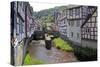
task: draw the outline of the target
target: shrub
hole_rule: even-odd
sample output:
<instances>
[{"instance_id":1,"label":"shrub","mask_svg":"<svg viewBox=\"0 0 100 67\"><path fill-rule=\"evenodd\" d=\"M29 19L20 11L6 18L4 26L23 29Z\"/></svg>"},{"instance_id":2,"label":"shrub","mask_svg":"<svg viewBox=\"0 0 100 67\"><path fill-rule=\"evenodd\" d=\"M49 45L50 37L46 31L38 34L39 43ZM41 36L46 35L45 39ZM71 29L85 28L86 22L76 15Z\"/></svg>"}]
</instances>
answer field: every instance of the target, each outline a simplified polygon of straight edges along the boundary
<instances>
[{"instance_id":1,"label":"shrub","mask_svg":"<svg viewBox=\"0 0 100 67\"><path fill-rule=\"evenodd\" d=\"M84 47L74 47L74 53L76 56L78 60L83 61L93 61L97 60L97 50L95 49Z\"/></svg>"},{"instance_id":2,"label":"shrub","mask_svg":"<svg viewBox=\"0 0 100 67\"><path fill-rule=\"evenodd\" d=\"M24 64L27 65L33 64L32 61L32 60L29 54L27 54L24 61Z\"/></svg>"},{"instance_id":3,"label":"shrub","mask_svg":"<svg viewBox=\"0 0 100 67\"><path fill-rule=\"evenodd\" d=\"M44 64L44 62L35 58L34 59L32 58L31 57L29 54L27 54L24 61L24 65L28 65L37 64Z\"/></svg>"},{"instance_id":4,"label":"shrub","mask_svg":"<svg viewBox=\"0 0 100 67\"><path fill-rule=\"evenodd\" d=\"M73 51L73 49L68 42L63 40L64 39L59 38L55 38L53 41L56 47L65 51Z\"/></svg>"}]
</instances>

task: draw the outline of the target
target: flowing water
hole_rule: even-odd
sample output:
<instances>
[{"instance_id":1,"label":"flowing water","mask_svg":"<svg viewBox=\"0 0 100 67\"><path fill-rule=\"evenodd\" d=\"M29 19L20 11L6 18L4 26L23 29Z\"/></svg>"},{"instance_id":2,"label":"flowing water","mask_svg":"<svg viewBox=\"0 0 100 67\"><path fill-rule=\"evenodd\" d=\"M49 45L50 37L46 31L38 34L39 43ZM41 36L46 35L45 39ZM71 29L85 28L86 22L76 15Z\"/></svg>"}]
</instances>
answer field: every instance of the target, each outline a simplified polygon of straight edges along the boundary
<instances>
[{"instance_id":1,"label":"flowing water","mask_svg":"<svg viewBox=\"0 0 100 67\"><path fill-rule=\"evenodd\" d=\"M67 52L60 50L59 50L53 46L50 51L49 49L48 51L45 47L45 43L44 40L41 40L37 41L32 41L30 44L29 49L28 47L29 51L29 52L32 58L35 58L40 60L48 64L53 63L60 63L73 62L77 61L76 57L75 57L73 52Z\"/></svg>"}]
</instances>

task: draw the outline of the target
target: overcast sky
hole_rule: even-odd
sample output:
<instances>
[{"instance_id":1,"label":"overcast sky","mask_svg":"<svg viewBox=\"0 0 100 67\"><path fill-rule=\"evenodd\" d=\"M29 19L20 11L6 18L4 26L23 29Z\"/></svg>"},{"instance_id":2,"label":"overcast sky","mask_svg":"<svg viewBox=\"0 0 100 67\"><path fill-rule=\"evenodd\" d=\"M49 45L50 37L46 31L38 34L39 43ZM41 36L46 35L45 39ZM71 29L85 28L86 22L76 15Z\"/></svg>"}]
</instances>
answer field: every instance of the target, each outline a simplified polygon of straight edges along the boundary
<instances>
[{"instance_id":1,"label":"overcast sky","mask_svg":"<svg viewBox=\"0 0 100 67\"><path fill-rule=\"evenodd\" d=\"M54 6L59 6L66 5L73 4L76 5L74 4L79 5L88 5L93 4L97 5L98 2L99 4L98 0L86 0L88 1L84 0L29 0L31 1L28 0L31 5L32 6L34 11L38 11L46 9L56 7Z\"/></svg>"},{"instance_id":2,"label":"overcast sky","mask_svg":"<svg viewBox=\"0 0 100 67\"><path fill-rule=\"evenodd\" d=\"M68 4L64 2L66 1L60 0L33 0L35 1L31 1L29 2L31 6L32 6L34 11L38 11L46 9L55 7L56 6L68 5Z\"/></svg>"}]
</instances>

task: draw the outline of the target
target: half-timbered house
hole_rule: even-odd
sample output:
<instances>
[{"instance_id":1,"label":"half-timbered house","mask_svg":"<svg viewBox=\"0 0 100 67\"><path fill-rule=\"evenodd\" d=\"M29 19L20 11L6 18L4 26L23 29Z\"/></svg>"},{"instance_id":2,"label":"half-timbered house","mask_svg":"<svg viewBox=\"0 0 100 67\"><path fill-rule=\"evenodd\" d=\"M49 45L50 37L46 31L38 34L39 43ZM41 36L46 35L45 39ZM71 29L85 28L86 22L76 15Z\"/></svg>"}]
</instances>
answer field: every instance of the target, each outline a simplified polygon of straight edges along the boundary
<instances>
[{"instance_id":1,"label":"half-timbered house","mask_svg":"<svg viewBox=\"0 0 100 67\"><path fill-rule=\"evenodd\" d=\"M88 14L87 18L83 24L82 23L81 30L82 33L81 34L82 38L81 36L82 42L81 40L82 44L81 42L82 46L94 48L97 48L97 7L95 6L91 6L89 7L88 8L88 13L90 11L92 12Z\"/></svg>"}]
</instances>

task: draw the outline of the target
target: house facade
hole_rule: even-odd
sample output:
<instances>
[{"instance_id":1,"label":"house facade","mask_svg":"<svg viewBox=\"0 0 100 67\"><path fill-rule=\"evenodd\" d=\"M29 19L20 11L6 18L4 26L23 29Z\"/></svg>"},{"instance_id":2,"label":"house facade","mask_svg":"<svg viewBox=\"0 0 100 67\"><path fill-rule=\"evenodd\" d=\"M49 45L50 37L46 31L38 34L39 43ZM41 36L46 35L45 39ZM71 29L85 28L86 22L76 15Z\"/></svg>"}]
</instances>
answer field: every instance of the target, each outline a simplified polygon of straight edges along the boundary
<instances>
[{"instance_id":1,"label":"house facade","mask_svg":"<svg viewBox=\"0 0 100 67\"><path fill-rule=\"evenodd\" d=\"M81 38L82 42L81 40L82 44L81 42L82 46L86 47L97 48L97 7L95 6L91 7L89 7L89 10L93 12L89 15L87 16L91 16L82 24L81 29L82 34L81 32Z\"/></svg>"},{"instance_id":2,"label":"house facade","mask_svg":"<svg viewBox=\"0 0 100 67\"><path fill-rule=\"evenodd\" d=\"M36 19L34 20L35 24L35 30L40 31L42 31L42 25L40 20Z\"/></svg>"},{"instance_id":3,"label":"house facade","mask_svg":"<svg viewBox=\"0 0 100 67\"><path fill-rule=\"evenodd\" d=\"M25 56L26 50L28 43L29 39L34 32L33 27L34 29L34 23L33 10L29 3L29 2L18 1L14 1L12 2L11 3L11 64L14 65L21 65L23 62L23 60Z\"/></svg>"},{"instance_id":4,"label":"house facade","mask_svg":"<svg viewBox=\"0 0 100 67\"><path fill-rule=\"evenodd\" d=\"M93 42L94 39L89 39L87 38L87 39L84 37L89 37L92 38L92 37L96 39L97 37L97 28L96 24L97 20L96 17L97 19L97 13L94 6L87 6L79 5L81 6L74 5L65 6L68 8L64 11L62 9L62 13L58 11L56 11L55 18L55 22L58 27L60 33L64 35L65 33L64 39L66 39L70 41L74 44L80 46L84 45L85 47L87 43L87 48L88 47L98 47L96 45L97 44L96 40ZM84 30L88 28L88 27L93 29L92 30L93 31L89 34L83 33L87 31L87 30ZM63 33L65 29L66 32L63 34ZM88 46L90 44L92 43L92 45L91 46ZM90 32L91 30L88 30ZM93 28L91 27L94 26ZM93 43L94 45L95 46L93 46ZM90 41L92 40L92 42ZM96 23L93 23L94 22Z\"/></svg>"},{"instance_id":5,"label":"house facade","mask_svg":"<svg viewBox=\"0 0 100 67\"><path fill-rule=\"evenodd\" d=\"M12 2L13 4L12 10L13 9L11 18L12 20L11 26L12 24L13 30L11 27L11 32L13 35L15 39L16 37L19 42L25 37L25 29L24 31L25 23L25 9L22 9L26 7L25 6L22 2Z\"/></svg>"},{"instance_id":6,"label":"house facade","mask_svg":"<svg viewBox=\"0 0 100 67\"><path fill-rule=\"evenodd\" d=\"M81 28L80 28L83 22L84 22L87 15L87 10L89 9L85 6L78 6L72 5L74 6L68 6L68 8L66 12L67 12L67 18L66 18L68 22L67 25L67 31L68 31L67 35L68 39L74 43L75 44L80 45L81 43Z\"/></svg>"},{"instance_id":7,"label":"house facade","mask_svg":"<svg viewBox=\"0 0 100 67\"><path fill-rule=\"evenodd\" d=\"M32 37L31 36L34 32L34 26L35 28L34 23L33 10L33 8L31 7L29 3L27 3L26 6L26 16L25 14L26 18L25 16L26 20L25 18L26 22L26 34L27 32L26 36L28 37Z\"/></svg>"},{"instance_id":8,"label":"house facade","mask_svg":"<svg viewBox=\"0 0 100 67\"><path fill-rule=\"evenodd\" d=\"M35 28L34 24L35 26L34 22L33 11L33 9L28 2L19 2L15 1L17 2L11 2L13 3L13 7L11 8L14 8L12 12L13 14L12 13L12 18L10 18L14 20L13 21L11 24L13 25L11 26L15 28L12 29L11 27L11 33L15 34L13 35L15 39L16 37L19 42L23 39L27 37L30 37L34 31L34 26Z\"/></svg>"},{"instance_id":9,"label":"house facade","mask_svg":"<svg viewBox=\"0 0 100 67\"><path fill-rule=\"evenodd\" d=\"M55 22L56 26L54 27L58 28L57 31L59 31L59 32L61 36L61 37L66 39L67 37L67 23L66 14L66 10L65 9L55 12Z\"/></svg>"}]
</instances>

